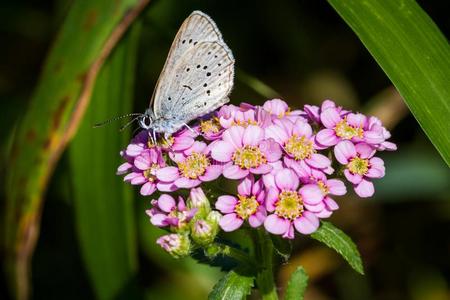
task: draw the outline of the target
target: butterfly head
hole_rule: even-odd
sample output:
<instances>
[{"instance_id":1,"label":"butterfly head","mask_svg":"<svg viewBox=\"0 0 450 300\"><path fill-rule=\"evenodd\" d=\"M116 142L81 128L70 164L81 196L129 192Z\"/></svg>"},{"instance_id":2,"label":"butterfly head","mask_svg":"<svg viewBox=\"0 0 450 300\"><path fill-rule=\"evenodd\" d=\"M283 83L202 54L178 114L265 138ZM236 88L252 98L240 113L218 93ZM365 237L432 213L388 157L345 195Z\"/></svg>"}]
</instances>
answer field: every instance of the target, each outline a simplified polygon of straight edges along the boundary
<instances>
[{"instance_id":1,"label":"butterfly head","mask_svg":"<svg viewBox=\"0 0 450 300\"><path fill-rule=\"evenodd\" d=\"M147 130L152 128L152 127L154 120L155 117L153 112L150 108L146 110L144 114L142 114L139 118L139 123L140 127Z\"/></svg>"}]
</instances>

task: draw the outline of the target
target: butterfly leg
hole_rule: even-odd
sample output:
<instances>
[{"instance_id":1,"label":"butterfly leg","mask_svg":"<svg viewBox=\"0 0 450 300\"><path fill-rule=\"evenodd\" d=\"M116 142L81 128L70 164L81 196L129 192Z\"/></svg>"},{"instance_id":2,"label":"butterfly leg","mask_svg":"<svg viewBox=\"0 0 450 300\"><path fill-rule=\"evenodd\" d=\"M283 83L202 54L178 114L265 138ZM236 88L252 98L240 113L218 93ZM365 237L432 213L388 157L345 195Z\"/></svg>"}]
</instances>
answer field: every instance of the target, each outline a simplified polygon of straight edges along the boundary
<instances>
[{"instance_id":1,"label":"butterfly leg","mask_svg":"<svg viewBox=\"0 0 450 300\"><path fill-rule=\"evenodd\" d=\"M188 125L185 123L182 124L187 128L187 129L191 131L191 133L195 133L194 134L196 133L194 129L193 129Z\"/></svg>"}]
</instances>

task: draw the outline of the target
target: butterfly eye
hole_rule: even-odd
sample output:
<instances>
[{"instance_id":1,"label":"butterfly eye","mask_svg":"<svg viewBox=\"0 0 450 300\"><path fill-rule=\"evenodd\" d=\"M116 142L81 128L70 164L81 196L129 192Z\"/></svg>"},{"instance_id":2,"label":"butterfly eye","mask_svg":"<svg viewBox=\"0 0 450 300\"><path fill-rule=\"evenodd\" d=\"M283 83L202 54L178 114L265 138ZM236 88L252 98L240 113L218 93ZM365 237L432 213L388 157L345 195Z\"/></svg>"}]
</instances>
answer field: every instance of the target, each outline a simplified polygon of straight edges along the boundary
<instances>
[{"instance_id":1,"label":"butterfly eye","mask_svg":"<svg viewBox=\"0 0 450 300\"><path fill-rule=\"evenodd\" d=\"M144 116L143 121L143 122L146 126L150 126L151 124L151 120L149 116Z\"/></svg>"}]
</instances>

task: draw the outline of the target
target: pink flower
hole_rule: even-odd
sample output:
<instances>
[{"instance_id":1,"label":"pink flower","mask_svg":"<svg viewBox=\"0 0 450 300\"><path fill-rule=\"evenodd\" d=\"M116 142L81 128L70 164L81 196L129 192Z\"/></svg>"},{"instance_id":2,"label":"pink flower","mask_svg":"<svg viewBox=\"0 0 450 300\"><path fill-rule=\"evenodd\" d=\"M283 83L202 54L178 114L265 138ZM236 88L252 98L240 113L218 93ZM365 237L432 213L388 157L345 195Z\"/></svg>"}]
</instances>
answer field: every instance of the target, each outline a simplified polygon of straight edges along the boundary
<instances>
[{"instance_id":1,"label":"pink flower","mask_svg":"<svg viewBox=\"0 0 450 300\"><path fill-rule=\"evenodd\" d=\"M350 140L353 142L364 142L372 144L377 144L383 142L384 138L382 134L379 130L370 130L368 127L368 119L365 115L358 113L349 113L344 115L336 108L331 107L321 112L320 117L322 123L326 128L319 131L316 136L316 140L320 145L327 146L333 146L343 140Z\"/></svg>"},{"instance_id":2,"label":"pink flower","mask_svg":"<svg viewBox=\"0 0 450 300\"><path fill-rule=\"evenodd\" d=\"M347 190L344 184L341 180L335 179L328 179L324 177L316 182L322 192L323 198L321 204L315 207L317 209L316 214L319 218L326 218L330 217L333 212L339 208L339 205L329 195L341 196L346 194ZM313 209L309 208L311 211L315 211Z\"/></svg>"},{"instance_id":3,"label":"pink flower","mask_svg":"<svg viewBox=\"0 0 450 300\"><path fill-rule=\"evenodd\" d=\"M393 142L385 141L391 137L390 132L384 127L379 119L375 117L371 116L367 123L366 130L371 133L366 135L365 141L370 144L378 150L381 151L386 150L393 151L397 149L397 147ZM376 135L374 140L371 139L371 135ZM380 134L382 137L382 139L379 139Z\"/></svg>"},{"instance_id":4,"label":"pink flower","mask_svg":"<svg viewBox=\"0 0 450 300\"><path fill-rule=\"evenodd\" d=\"M221 138L222 134L225 129L220 123L217 113L214 114L206 118L202 118L199 122L200 123L193 128L198 131L205 139L209 141L213 141Z\"/></svg>"},{"instance_id":5,"label":"pink flower","mask_svg":"<svg viewBox=\"0 0 450 300\"><path fill-rule=\"evenodd\" d=\"M171 152L170 156L173 161L177 163L177 166L169 166L159 169L156 173L156 177L162 182L163 182L169 186L174 186L174 189L179 188L192 188L197 186L204 182L215 180L221 175L222 170L222 166L215 163L210 159L209 154L210 150L204 142L195 141L191 147L181 152Z\"/></svg>"},{"instance_id":6,"label":"pink flower","mask_svg":"<svg viewBox=\"0 0 450 300\"><path fill-rule=\"evenodd\" d=\"M187 149L193 145L196 137L198 136L198 133L192 131L186 128L183 129L175 133L167 139L163 139L161 143L161 148L162 146L165 150L174 151L182 151Z\"/></svg>"},{"instance_id":7,"label":"pink flower","mask_svg":"<svg viewBox=\"0 0 450 300\"><path fill-rule=\"evenodd\" d=\"M256 174L264 174L269 173L272 167L267 163L272 162L280 159L282 153L279 145L272 140L264 140L264 130L258 126L254 125L250 125L245 128L241 126L233 126L224 132L221 140L215 141L211 146L211 155L213 159L226 164L223 170L223 174L226 178L233 179L240 179L245 177L251 173Z\"/></svg>"},{"instance_id":8,"label":"pink flower","mask_svg":"<svg viewBox=\"0 0 450 300\"><path fill-rule=\"evenodd\" d=\"M218 112L217 115L220 124L223 128L227 129L231 127L236 125L246 127L249 125L257 125L256 118L256 113L254 107L243 102L240 106L230 105L226 105L221 107Z\"/></svg>"},{"instance_id":9,"label":"pink flower","mask_svg":"<svg viewBox=\"0 0 450 300\"><path fill-rule=\"evenodd\" d=\"M143 150L143 151L131 161L121 165L118 170L123 172L132 171L124 177L124 181L129 182L134 185L142 185L140 192L143 196L151 195L157 188L162 191L170 190L165 184L160 182L156 177L157 170L164 167L165 163L162 154L161 149L157 147Z\"/></svg>"},{"instance_id":10,"label":"pink flower","mask_svg":"<svg viewBox=\"0 0 450 300\"><path fill-rule=\"evenodd\" d=\"M247 219L251 227L258 227L263 224L266 214L264 203L265 194L262 181L261 180L255 181L253 176L250 175L242 180L238 186L238 193L237 197L228 195L220 196L215 205L218 210L225 215L220 220L219 224L222 229L227 232L237 230Z\"/></svg>"},{"instance_id":11,"label":"pink flower","mask_svg":"<svg viewBox=\"0 0 450 300\"><path fill-rule=\"evenodd\" d=\"M175 199L171 196L167 194L162 194L158 200L152 200L151 203L153 207L146 212L149 217L152 224L158 227L163 227L170 226L176 229L182 229L187 226L187 225L197 212L197 208L188 209L182 197L178 196L178 203L176 203Z\"/></svg>"},{"instance_id":12,"label":"pink flower","mask_svg":"<svg viewBox=\"0 0 450 300\"><path fill-rule=\"evenodd\" d=\"M344 174L347 179L353 184L355 192L361 197L371 197L374 193L374 187L373 183L369 181L372 178L382 178L385 174L385 169L383 160L377 157L373 157L375 153L375 149L369 145L364 143L360 143L355 145L349 141L342 141L335 146L334 151L335 156L338 161L345 166Z\"/></svg>"},{"instance_id":13,"label":"pink flower","mask_svg":"<svg viewBox=\"0 0 450 300\"><path fill-rule=\"evenodd\" d=\"M313 211L312 213L309 209L314 207L321 203L323 196L320 189L316 184L305 185L298 190L299 184L299 180L294 171L287 169L281 169L275 176L276 187L272 187L267 191L266 202L266 210L273 213L265 219L264 225L267 231L277 235L281 235L285 238L294 239L294 227L299 232L305 234L309 234L315 231L319 226L319 219Z\"/></svg>"},{"instance_id":14,"label":"pink flower","mask_svg":"<svg viewBox=\"0 0 450 300\"><path fill-rule=\"evenodd\" d=\"M317 153L318 146L315 143L312 129L309 124L299 119L295 123L288 120L278 120L274 121L275 125L271 125L265 129L266 134L266 138L272 138L283 147L285 153L287 154L284 158L285 165L300 173L304 169L308 172L310 168L318 169L327 173L332 173L331 162L327 157L321 154Z\"/></svg>"},{"instance_id":15,"label":"pink flower","mask_svg":"<svg viewBox=\"0 0 450 300\"><path fill-rule=\"evenodd\" d=\"M305 119L300 115L304 113L300 110L291 111L290 108L286 102L280 99L274 99L270 100L267 100L262 106L265 111L269 113L272 117L276 119L276 118L280 119L285 118L290 120L294 122L298 119L301 119L306 122L306 119Z\"/></svg>"},{"instance_id":16,"label":"pink flower","mask_svg":"<svg viewBox=\"0 0 450 300\"><path fill-rule=\"evenodd\" d=\"M337 109L340 113L342 115L348 113L347 111L343 111L341 107L336 107L336 104L331 100L324 100L320 107L313 105L304 105L304 111L308 120L315 123L320 124L321 124L320 116L321 112L329 108L333 108Z\"/></svg>"}]
</instances>

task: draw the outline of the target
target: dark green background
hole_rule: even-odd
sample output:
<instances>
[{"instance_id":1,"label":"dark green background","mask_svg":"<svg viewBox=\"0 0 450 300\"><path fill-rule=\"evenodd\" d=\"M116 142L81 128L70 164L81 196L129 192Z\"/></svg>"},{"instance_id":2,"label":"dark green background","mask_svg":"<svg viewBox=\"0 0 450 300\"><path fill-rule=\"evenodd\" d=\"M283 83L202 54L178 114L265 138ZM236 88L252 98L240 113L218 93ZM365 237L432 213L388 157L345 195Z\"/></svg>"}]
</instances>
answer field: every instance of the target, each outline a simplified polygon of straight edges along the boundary
<instances>
[{"instance_id":1,"label":"dark green background","mask_svg":"<svg viewBox=\"0 0 450 300\"><path fill-rule=\"evenodd\" d=\"M248 80L248 76L259 79L269 86L294 107L300 107L306 103L318 103L329 97L345 107L367 112L381 97L379 93L392 85L355 35L325 1L165 1L152 1L141 18L143 23L138 51L134 90L135 94L134 111L141 112L145 109L173 38L180 24L192 10L199 9L210 15L217 23L236 58L237 78L231 98L235 104L243 101L256 104L266 100ZM377 192L373 199L358 199L352 196L339 198L341 209L334 214L332 221L354 239L360 249L366 269L366 277L359 276L343 263L342 259L327 252L317 243L304 237L297 242L291 265L302 261L312 276L306 299L426 299L433 300L448 299L450 271L450 221L449 186L450 172L410 114L405 114L392 130L393 140L399 147L398 152L381 154L386 160L387 176L375 183ZM54 1L3 1L0 5L0 30L2 37L0 52L0 139L3 146L15 122L26 107L35 85L45 56L66 13L71 0ZM33 299L87 299L95 297L80 254L75 231L71 187L66 179L70 172L68 155L63 155L47 192L40 236L33 262ZM118 298L187 299L203 299L220 274L189 261L179 262L165 258L161 264L161 254L154 242L156 234L143 211L149 206L149 199L138 196L138 189L129 186L136 198L136 222L139 228L139 252L138 273L122 291ZM444 34L448 34L449 24L444 1L419 1L420 6L433 18ZM0 298L8 298L2 280ZM280 274L279 285L285 286L285 277ZM111 128L104 127L105 134L111 134ZM312 270L311 265L320 270L317 274ZM6 164L4 172L12 172ZM110 148L116 154L120 149Z\"/></svg>"}]
</instances>

